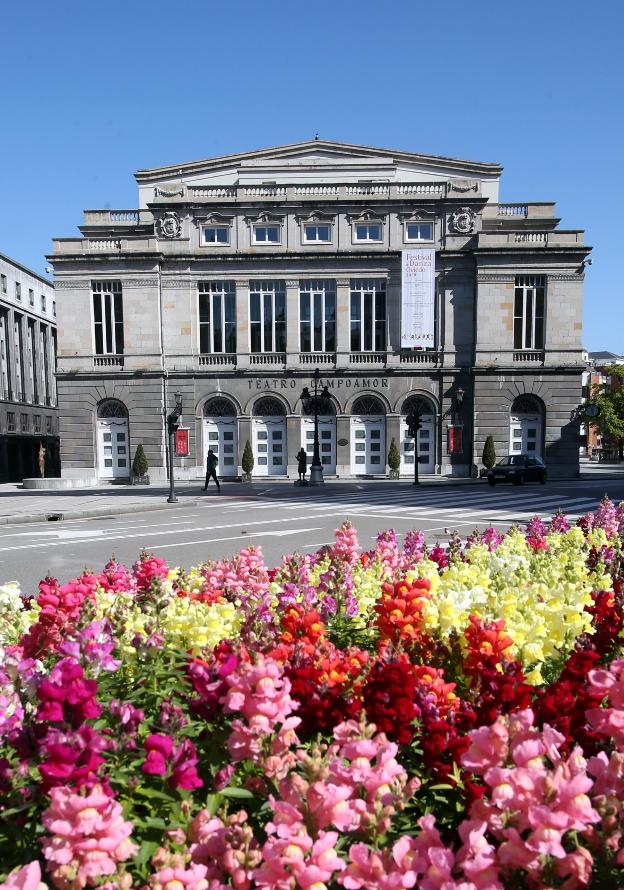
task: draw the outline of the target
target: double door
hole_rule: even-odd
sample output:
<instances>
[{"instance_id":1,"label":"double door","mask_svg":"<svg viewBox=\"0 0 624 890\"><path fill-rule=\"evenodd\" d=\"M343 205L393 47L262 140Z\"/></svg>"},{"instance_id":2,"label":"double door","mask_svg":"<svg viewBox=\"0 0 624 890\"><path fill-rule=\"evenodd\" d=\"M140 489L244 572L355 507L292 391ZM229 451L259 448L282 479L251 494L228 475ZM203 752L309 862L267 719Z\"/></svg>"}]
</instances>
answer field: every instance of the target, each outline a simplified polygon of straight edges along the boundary
<instances>
[{"instance_id":1,"label":"double door","mask_svg":"<svg viewBox=\"0 0 624 890\"><path fill-rule=\"evenodd\" d=\"M530 413L512 414L510 420L510 454L520 454L542 458L542 416L536 413Z\"/></svg>"},{"instance_id":2,"label":"double door","mask_svg":"<svg viewBox=\"0 0 624 890\"><path fill-rule=\"evenodd\" d=\"M121 418L97 419L98 476L103 479L111 479L128 477L130 473L129 442L128 420Z\"/></svg>"},{"instance_id":3,"label":"double door","mask_svg":"<svg viewBox=\"0 0 624 890\"><path fill-rule=\"evenodd\" d=\"M322 416L318 418L318 430L320 457L323 470L325 475L334 475L336 471L336 417L332 416ZM308 471L312 462L314 451L314 418L304 417L301 422L302 446L308 456Z\"/></svg>"},{"instance_id":4,"label":"double door","mask_svg":"<svg viewBox=\"0 0 624 890\"><path fill-rule=\"evenodd\" d=\"M428 474L435 474L435 415L421 415L421 427L417 433L419 468L419 473ZM401 421L400 446L401 463L400 472L404 474L414 474L415 446L414 439L407 436L408 426L406 418L402 417Z\"/></svg>"},{"instance_id":5,"label":"double door","mask_svg":"<svg viewBox=\"0 0 624 890\"><path fill-rule=\"evenodd\" d=\"M351 417L351 472L355 475L385 474L386 464L385 417L381 416L367 416L363 417Z\"/></svg>"},{"instance_id":6,"label":"double door","mask_svg":"<svg viewBox=\"0 0 624 890\"><path fill-rule=\"evenodd\" d=\"M252 423L252 446L254 457L254 466L253 475L258 476L265 476L286 475L287 469L287 454L286 421L285 417L268 417L254 417Z\"/></svg>"},{"instance_id":7,"label":"double door","mask_svg":"<svg viewBox=\"0 0 624 890\"><path fill-rule=\"evenodd\" d=\"M237 424L236 417L230 418L205 418L203 439L204 453L204 467L205 469L208 450L212 449L218 459L217 474L221 477L232 477L237 475Z\"/></svg>"}]
</instances>

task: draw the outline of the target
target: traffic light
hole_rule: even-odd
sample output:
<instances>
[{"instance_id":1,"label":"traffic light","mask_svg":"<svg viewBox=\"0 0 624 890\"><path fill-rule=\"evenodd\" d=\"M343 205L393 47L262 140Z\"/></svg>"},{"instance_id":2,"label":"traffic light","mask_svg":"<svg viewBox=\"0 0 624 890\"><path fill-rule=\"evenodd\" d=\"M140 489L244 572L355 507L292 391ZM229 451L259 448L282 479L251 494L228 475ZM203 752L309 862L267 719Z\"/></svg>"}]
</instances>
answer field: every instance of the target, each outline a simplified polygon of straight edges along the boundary
<instances>
[{"instance_id":1,"label":"traffic light","mask_svg":"<svg viewBox=\"0 0 624 890\"><path fill-rule=\"evenodd\" d=\"M174 435L179 428L181 419L179 414L174 412L167 417L167 426L169 435Z\"/></svg>"},{"instance_id":2,"label":"traffic light","mask_svg":"<svg viewBox=\"0 0 624 890\"><path fill-rule=\"evenodd\" d=\"M409 438L416 438L418 429L420 428L420 416L413 412L407 415L406 420L408 427L407 434Z\"/></svg>"}]
</instances>

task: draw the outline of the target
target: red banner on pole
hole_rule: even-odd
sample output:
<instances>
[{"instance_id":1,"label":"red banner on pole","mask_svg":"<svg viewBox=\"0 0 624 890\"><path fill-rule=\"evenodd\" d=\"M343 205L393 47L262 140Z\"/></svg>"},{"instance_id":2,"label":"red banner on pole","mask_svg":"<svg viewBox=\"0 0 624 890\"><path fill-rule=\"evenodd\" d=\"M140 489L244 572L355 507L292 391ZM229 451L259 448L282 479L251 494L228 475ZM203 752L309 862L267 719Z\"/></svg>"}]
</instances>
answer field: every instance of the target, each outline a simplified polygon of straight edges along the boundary
<instances>
[{"instance_id":1,"label":"red banner on pole","mask_svg":"<svg viewBox=\"0 0 624 890\"><path fill-rule=\"evenodd\" d=\"M458 454L462 452L463 447L462 438L463 428L459 426L452 426L448 428L448 450L449 454Z\"/></svg>"},{"instance_id":2,"label":"red banner on pole","mask_svg":"<svg viewBox=\"0 0 624 890\"><path fill-rule=\"evenodd\" d=\"M189 430L185 428L176 430L175 435L175 455L181 457L189 457Z\"/></svg>"}]
</instances>

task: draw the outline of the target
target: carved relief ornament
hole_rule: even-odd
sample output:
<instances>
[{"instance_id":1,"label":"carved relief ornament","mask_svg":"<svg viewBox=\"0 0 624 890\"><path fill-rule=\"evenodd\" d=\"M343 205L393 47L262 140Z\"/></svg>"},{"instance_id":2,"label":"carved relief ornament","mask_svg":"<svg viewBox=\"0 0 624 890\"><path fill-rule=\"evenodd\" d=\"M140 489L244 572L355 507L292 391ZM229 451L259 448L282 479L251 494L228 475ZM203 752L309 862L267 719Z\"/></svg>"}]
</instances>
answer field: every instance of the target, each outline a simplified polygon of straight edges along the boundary
<instances>
[{"instance_id":1,"label":"carved relief ornament","mask_svg":"<svg viewBox=\"0 0 624 890\"><path fill-rule=\"evenodd\" d=\"M159 227L162 236L168 239L173 239L179 237L181 233L182 227L180 219L177 213L173 211L171 211L164 214L159 220Z\"/></svg>"},{"instance_id":2,"label":"carved relief ornament","mask_svg":"<svg viewBox=\"0 0 624 890\"><path fill-rule=\"evenodd\" d=\"M454 231L460 234L469 234L474 231L476 216L475 212L470 207L463 207L452 212L451 219L452 226Z\"/></svg>"}]
</instances>

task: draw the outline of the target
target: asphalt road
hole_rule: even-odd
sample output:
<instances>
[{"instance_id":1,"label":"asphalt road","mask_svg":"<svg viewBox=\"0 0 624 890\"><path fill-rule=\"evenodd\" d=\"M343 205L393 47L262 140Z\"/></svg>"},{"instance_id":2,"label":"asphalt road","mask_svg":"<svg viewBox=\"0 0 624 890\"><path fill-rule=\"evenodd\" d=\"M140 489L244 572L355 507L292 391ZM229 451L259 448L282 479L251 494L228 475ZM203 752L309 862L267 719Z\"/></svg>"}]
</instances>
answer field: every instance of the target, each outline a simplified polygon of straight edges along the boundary
<instances>
[{"instance_id":1,"label":"asphalt road","mask_svg":"<svg viewBox=\"0 0 624 890\"><path fill-rule=\"evenodd\" d=\"M417 489L405 483L356 483L304 489L281 485L267 486L248 496L230 497L224 485L222 494L208 491L200 505L55 523L36 523L6 527L0 530L0 581L18 580L24 591L35 592L37 581L48 572L64 583L87 567L100 570L113 553L120 562L132 564L142 548L164 556L171 565L191 566L208 558L229 555L250 544L261 545L268 563L276 564L284 553L314 549L333 540L333 529L347 517L357 528L363 548L371 548L379 530L394 528L400 536L412 529L424 529L428 543L446 540L447 532L457 529L463 536L492 524L503 530L514 523L525 523L536 513L546 518L560 508L574 519L595 507L606 492L614 501L624 500L624 477L611 479L579 480L518 487L507 485L491 489L486 485L434 485Z\"/></svg>"}]
</instances>

